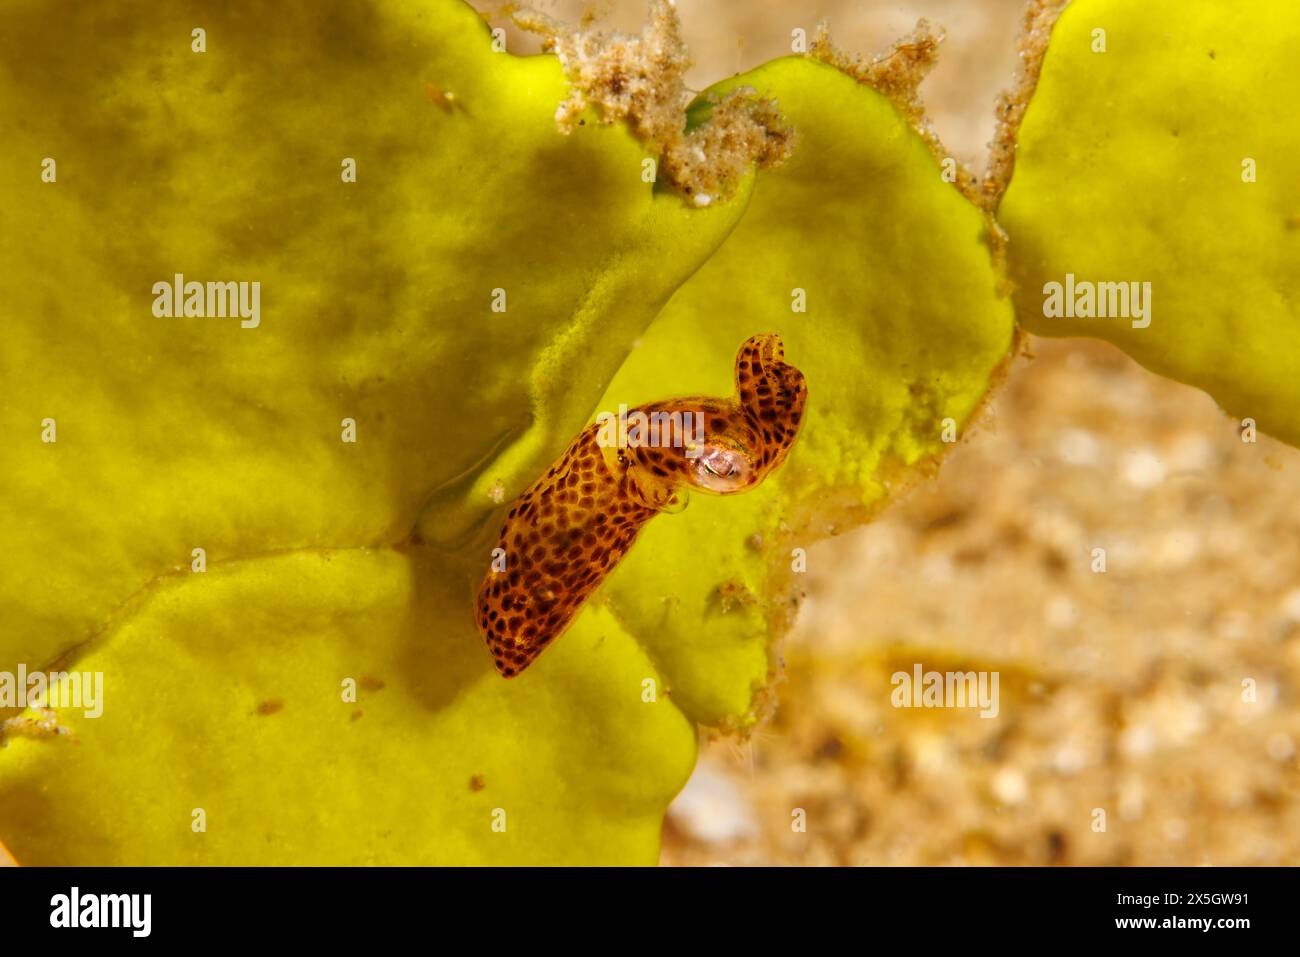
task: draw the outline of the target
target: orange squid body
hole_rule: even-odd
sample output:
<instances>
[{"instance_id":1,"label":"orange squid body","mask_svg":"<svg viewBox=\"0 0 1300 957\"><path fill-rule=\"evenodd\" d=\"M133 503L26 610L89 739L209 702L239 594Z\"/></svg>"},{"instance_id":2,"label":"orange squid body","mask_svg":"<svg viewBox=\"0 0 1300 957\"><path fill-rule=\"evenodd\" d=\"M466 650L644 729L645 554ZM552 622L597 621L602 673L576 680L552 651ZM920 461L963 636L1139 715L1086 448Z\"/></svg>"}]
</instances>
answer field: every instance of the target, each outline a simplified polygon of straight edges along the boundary
<instances>
[{"instance_id":1,"label":"orange squid body","mask_svg":"<svg viewBox=\"0 0 1300 957\"><path fill-rule=\"evenodd\" d=\"M661 401L619 416L605 415L581 431L557 461L513 503L507 515L477 600L477 621L500 674L511 678L525 669L541 651L566 630L586 600L626 554L648 519L673 505L682 490L694 489L713 494L733 494L756 486L783 462L797 436L807 395L803 374L784 361L783 344L775 333L753 336L742 344L735 363L736 397L691 397Z\"/></svg>"}]
</instances>

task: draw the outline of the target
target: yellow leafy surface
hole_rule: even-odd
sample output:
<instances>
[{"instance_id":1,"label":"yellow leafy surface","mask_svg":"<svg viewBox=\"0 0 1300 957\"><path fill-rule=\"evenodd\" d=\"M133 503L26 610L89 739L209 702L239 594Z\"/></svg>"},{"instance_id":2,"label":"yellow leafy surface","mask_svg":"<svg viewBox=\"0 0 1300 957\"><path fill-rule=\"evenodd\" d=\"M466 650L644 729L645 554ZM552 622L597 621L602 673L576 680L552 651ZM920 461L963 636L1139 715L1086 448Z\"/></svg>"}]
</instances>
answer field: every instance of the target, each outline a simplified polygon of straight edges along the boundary
<instances>
[{"instance_id":1,"label":"yellow leafy surface","mask_svg":"<svg viewBox=\"0 0 1300 957\"><path fill-rule=\"evenodd\" d=\"M418 620L380 618L343 633L394 689L399 663L412 684L437 680L449 648L478 670L479 693L405 709L412 736L400 761L375 715L349 726L338 686L356 668L320 648L319 615L281 601L295 587L345 614L357 593L411 587L391 563L358 562L347 577L301 560L290 582L271 574L282 554L389 545L406 540L428 496L512 438L521 471L535 470L576 430L633 336L729 229L742 206L696 211L640 181L642 150L624 130L588 128L564 138L552 118L566 87L554 60L492 53L487 26L458 2L81 4L60 14L44 2L10 2L0 14L0 113L8 118L1 155L0 297L4 312L0 551L0 670L37 669L91 637L96 645L75 664L105 672L105 716L91 720L60 713L83 743L15 739L0 755L0 833L21 862L357 860L369 853L360 831L374 820L411 861L578 859L601 814L627 827L627 840L606 842L607 860L653 862L659 813L686 776L694 743L679 717L653 742L612 704L621 695L641 709L639 683L595 701L559 685L545 716L527 715L528 682L501 682L466 616L474 583L458 575L463 597ZM470 767L502 763L519 748L547 775L531 792L591 796L569 807L571 830L552 818L544 847L500 841L477 811L457 819ZM261 282L261 322L154 316L152 285L178 273L192 280ZM188 808L163 806L174 797L202 807L227 786L252 801L269 787L292 804L279 842L247 830L191 834ZM653 800L600 806L603 767L634 775ZM443 512L437 531L456 538L495 506L487 499ZM233 606L214 604L210 584L229 564L248 569L260 555L269 565L243 573ZM267 669L311 699L221 682ZM341 729L389 765L358 757L353 780L336 737ZM286 699L283 713L250 719L248 694ZM616 747L587 734L602 727L633 736ZM390 786L398 770L426 775L409 789ZM206 549L207 573L191 575L192 549ZM666 748L663 761L637 761L638 747ZM57 181L41 182L42 158L56 159ZM343 158L357 160L357 182L342 182ZM206 30L206 53L191 52L193 29ZM342 419L355 419L357 442L342 442ZM495 288L506 290L507 312L490 311ZM44 419L55 419L57 442L41 442ZM157 614L185 630L141 626ZM193 610L158 611L163 594Z\"/></svg>"},{"instance_id":2,"label":"yellow leafy surface","mask_svg":"<svg viewBox=\"0 0 1300 957\"><path fill-rule=\"evenodd\" d=\"M801 521L815 502L834 514L837 503L868 508L885 498L892 476L944 452L944 419L959 430L986 393L991 376L1009 354L1013 335L1010 303L998 296L998 274L990 260L984 216L947 181L926 146L886 98L826 65L788 57L718 85L711 93L746 85L776 102L799 136L792 158L780 168L760 175L745 216L720 251L676 294L620 370L599 407L608 410L665 394L713 394L730 392L731 356L746 335L776 331L784 339L787 359L808 377L809 400L802 432L785 467L756 491L730 500L695 494L683 514L656 518L604 591L610 608L647 646L689 716L710 725L751 721L754 695L768 681L768 644L788 607L764 602L791 571L792 551L833 530L827 517L808 527ZM806 312L794 312L795 289L806 296Z\"/></svg>"},{"instance_id":3,"label":"yellow leafy surface","mask_svg":"<svg viewBox=\"0 0 1300 957\"><path fill-rule=\"evenodd\" d=\"M1300 8L1291 0L1264 0L1230 12L1215 4L1157 0L1140 4L1111 0L1073 0L1054 28L1038 86L1021 127L1016 169L997 216L1010 236L1008 255L1021 321L1035 334L1096 336L1118 345L1150 369L1206 389L1224 409L1295 445L1300 443L1300 125L1294 117L1300 89L1295 50L1300 49ZM1134 328L1132 318L1050 318L1044 315L1044 284L1064 281L1067 273L1085 282L1150 282L1150 325Z\"/></svg>"},{"instance_id":4,"label":"yellow leafy surface","mask_svg":"<svg viewBox=\"0 0 1300 957\"><path fill-rule=\"evenodd\" d=\"M76 742L13 738L0 761L0 816L11 851L22 863L353 864L653 862L664 803L694 763L695 736L689 722L669 703L643 704L640 682L653 673L640 647L601 612L589 613L531 672L508 684L494 674L479 644L463 594L463 569L427 556L359 550L306 552L233 564L165 584L106 644L78 661L77 668L105 672L104 716L75 721ZM342 700L344 678L357 683L356 702Z\"/></svg>"}]
</instances>

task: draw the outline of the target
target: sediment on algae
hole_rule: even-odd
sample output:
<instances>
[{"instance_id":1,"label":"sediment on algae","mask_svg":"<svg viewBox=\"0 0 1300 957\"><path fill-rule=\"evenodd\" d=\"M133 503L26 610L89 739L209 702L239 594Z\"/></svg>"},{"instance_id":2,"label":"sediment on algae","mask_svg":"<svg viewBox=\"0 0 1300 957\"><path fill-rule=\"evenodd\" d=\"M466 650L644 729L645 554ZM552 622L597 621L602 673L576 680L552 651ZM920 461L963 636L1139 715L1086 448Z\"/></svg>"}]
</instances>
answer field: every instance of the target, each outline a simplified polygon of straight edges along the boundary
<instances>
[{"instance_id":1,"label":"sediment on algae","mask_svg":"<svg viewBox=\"0 0 1300 957\"><path fill-rule=\"evenodd\" d=\"M911 33L899 39L885 52L869 57L843 50L834 44L827 23L819 24L816 36L806 56L829 66L888 99L925 144L944 175L966 199L984 211L986 241L991 258L1000 273L1004 268L1006 237L993 214L994 204L985 200L986 183L976 172L949 154L931 120L919 92L920 85L938 61L940 48L946 32L922 17ZM1003 279L1000 285L1003 294L1011 294L1011 285ZM1032 0L1032 5L1051 4L1058 0ZM1033 92L1031 81L1026 98Z\"/></svg>"},{"instance_id":2,"label":"sediment on algae","mask_svg":"<svg viewBox=\"0 0 1300 957\"><path fill-rule=\"evenodd\" d=\"M592 110L602 123L625 123L639 140L660 150L658 176L700 207L731 196L740 180L751 168L768 169L780 166L794 149L794 131L782 121L777 103L758 97L752 89L736 89L717 99L704 122L688 127L686 109L694 97L684 81L692 60L681 36L679 17L669 0L652 0L642 32L636 36L564 24L529 8L512 11L516 25L543 38L543 48L557 56L571 85L571 95L557 107L556 120L561 131L572 132Z\"/></svg>"},{"instance_id":3,"label":"sediment on algae","mask_svg":"<svg viewBox=\"0 0 1300 957\"><path fill-rule=\"evenodd\" d=\"M990 148L988 162L981 186L980 202L989 211L995 210L1008 186L1015 166L1019 130L1029 103L1036 89L1047 48L1055 23L1070 0L1029 0L1024 11L1017 49L1020 65L1012 87L1000 96L996 108L997 127Z\"/></svg>"},{"instance_id":4,"label":"sediment on algae","mask_svg":"<svg viewBox=\"0 0 1300 957\"><path fill-rule=\"evenodd\" d=\"M919 93L919 86L938 61L939 49L945 37L943 29L933 27L928 20L921 18L911 33L899 39L885 52L870 57L846 51L834 44L827 22L820 23L807 56L831 67L887 97L927 144L938 162L948 159L945 149L928 117ZM960 164L956 164L956 185L968 198L973 197L974 174Z\"/></svg>"}]
</instances>

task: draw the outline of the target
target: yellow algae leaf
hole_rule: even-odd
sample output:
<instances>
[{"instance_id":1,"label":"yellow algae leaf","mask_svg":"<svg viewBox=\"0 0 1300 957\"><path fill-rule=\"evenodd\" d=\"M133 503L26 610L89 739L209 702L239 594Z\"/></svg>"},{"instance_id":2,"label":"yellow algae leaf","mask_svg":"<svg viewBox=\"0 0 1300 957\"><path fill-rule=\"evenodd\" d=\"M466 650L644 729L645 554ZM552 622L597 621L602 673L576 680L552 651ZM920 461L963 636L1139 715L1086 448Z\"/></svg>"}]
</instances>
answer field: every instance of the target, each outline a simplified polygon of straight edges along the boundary
<instances>
[{"instance_id":1,"label":"yellow algae leaf","mask_svg":"<svg viewBox=\"0 0 1300 957\"><path fill-rule=\"evenodd\" d=\"M507 683L496 675L481 647L465 595L465 566L428 552L356 549L308 551L237 562L159 584L128 621L85 652L74 669L103 673L102 715L93 719L66 708L58 716L71 735L48 740L18 735L0 755L0 827L15 858L23 864L544 864L655 863L665 800L682 784L695 758L695 730L669 701L643 702L643 681L658 678L639 645L598 609L589 613L529 673Z\"/></svg>"},{"instance_id":2,"label":"yellow algae leaf","mask_svg":"<svg viewBox=\"0 0 1300 957\"><path fill-rule=\"evenodd\" d=\"M1021 125L1015 169L997 215L1009 234L1008 259L1020 321L1034 333L1055 336L1091 336L1111 341L1155 372L1198 386L1213 396L1225 410L1292 444L1300 444L1300 132L1294 109L1300 97L1300 7L1290 0L1262 0L1227 16L1218 5L1159 0L1139 4L1110 0L1073 0L1054 27L1037 87Z\"/></svg>"}]
</instances>

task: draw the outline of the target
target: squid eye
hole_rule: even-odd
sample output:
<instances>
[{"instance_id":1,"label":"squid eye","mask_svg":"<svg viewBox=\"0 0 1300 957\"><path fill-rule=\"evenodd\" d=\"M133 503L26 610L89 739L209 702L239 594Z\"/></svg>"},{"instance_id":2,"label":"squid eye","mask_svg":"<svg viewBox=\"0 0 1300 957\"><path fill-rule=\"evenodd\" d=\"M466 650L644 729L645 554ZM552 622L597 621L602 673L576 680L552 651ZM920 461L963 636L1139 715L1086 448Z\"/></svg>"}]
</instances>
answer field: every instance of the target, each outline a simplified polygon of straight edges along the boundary
<instances>
[{"instance_id":1,"label":"squid eye","mask_svg":"<svg viewBox=\"0 0 1300 957\"><path fill-rule=\"evenodd\" d=\"M751 482L753 471L749 457L742 453L729 448L709 445L705 447L704 451L696 460L694 468L696 481L699 486L708 490L722 493L736 491L745 487Z\"/></svg>"}]
</instances>

